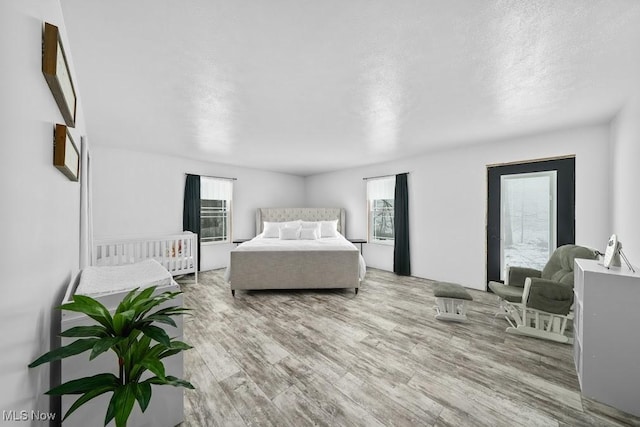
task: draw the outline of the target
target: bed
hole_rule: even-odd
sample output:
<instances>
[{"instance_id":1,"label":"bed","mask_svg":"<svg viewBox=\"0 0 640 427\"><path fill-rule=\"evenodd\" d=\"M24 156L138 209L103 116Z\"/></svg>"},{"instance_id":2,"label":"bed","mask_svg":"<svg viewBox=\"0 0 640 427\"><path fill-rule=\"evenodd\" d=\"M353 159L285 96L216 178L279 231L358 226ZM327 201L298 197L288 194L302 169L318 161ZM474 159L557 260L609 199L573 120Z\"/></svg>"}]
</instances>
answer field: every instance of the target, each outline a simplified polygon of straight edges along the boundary
<instances>
[{"instance_id":1,"label":"bed","mask_svg":"<svg viewBox=\"0 0 640 427\"><path fill-rule=\"evenodd\" d=\"M136 263L144 260L153 259L159 262L173 276L195 273L195 280L197 284L197 263L198 255L197 234L189 232L184 232L179 234L157 236L145 238L133 238L99 239L95 241L92 257L92 266L116 266Z\"/></svg>"},{"instance_id":2,"label":"bed","mask_svg":"<svg viewBox=\"0 0 640 427\"><path fill-rule=\"evenodd\" d=\"M224 278L229 282L231 291L234 296L236 290L351 288L357 293L366 270L364 260L356 247L344 237L345 231L345 210L340 208L260 208L256 214L256 229L258 234L255 238L236 247L230 254L230 262ZM264 226L271 227L274 223L289 224L297 221L307 224L314 222L335 222L337 234L333 237L324 237L316 239L285 239L268 237Z\"/></svg>"}]
</instances>

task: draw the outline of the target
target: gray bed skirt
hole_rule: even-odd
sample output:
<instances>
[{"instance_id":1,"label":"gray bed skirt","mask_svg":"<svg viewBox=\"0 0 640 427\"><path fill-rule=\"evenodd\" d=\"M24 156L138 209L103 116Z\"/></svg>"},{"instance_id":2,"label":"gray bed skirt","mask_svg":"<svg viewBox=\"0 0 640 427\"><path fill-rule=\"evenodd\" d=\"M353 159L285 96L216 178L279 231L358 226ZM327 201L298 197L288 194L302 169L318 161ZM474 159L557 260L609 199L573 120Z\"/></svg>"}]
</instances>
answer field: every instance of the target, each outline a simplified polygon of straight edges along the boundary
<instances>
[{"instance_id":1,"label":"gray bed skirt","mask_svg":"<svg viewBox=\"0 0 640 427\"><path fill-rule=\"evenodd\" d=\"M359 288L359 253L356 249L342 251L231 251L231 258L230 285L232 290L284 289Z\"/></svg>"}]
</instances>

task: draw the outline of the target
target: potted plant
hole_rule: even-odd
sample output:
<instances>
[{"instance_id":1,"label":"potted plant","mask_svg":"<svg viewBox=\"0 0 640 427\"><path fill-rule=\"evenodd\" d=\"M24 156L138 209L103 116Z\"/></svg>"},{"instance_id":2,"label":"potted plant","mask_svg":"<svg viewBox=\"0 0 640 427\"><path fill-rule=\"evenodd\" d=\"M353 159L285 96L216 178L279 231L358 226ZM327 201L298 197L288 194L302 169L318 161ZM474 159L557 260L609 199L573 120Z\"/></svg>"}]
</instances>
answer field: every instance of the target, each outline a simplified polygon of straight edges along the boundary
<instances>
[{"instance_id":1,"label":"potted plant","mask_svg":"<svg viewBox=\"0 0 640 427\"><path fill-rule=\"evenodd\" d=\"M148 408L152 394L152 385L168 385L195 388L187 381L166 374L162 359L193 347L183 342L170 338L165 330L153 324L159 323L177 327L172 317L186 313L189 309L176 306L157 309L159 305L176 297L182 292L165 292L154 296L155 286L140 290L135 289L128 293L120 303L112 316L105 306L91 297L74 294L72 302L61 305L59 309L84 313L98 323L94 325L73 327L60 333L62 337L79 338L68 345L50 351L29 364L30 368L46 363L55 361L91 350L90 360L109 350L116 352L119 376L112 373L103 373L66 382L49 390L46 394L53 395L81 395L65 413L63 420L84 404L98 396L109 392L113 393L106 412L104 425L115 419L116 427L125 427L136 400L142 412ZM151 371L144 380L142 378L145 371Z\"/></svg>"}]
</instances>

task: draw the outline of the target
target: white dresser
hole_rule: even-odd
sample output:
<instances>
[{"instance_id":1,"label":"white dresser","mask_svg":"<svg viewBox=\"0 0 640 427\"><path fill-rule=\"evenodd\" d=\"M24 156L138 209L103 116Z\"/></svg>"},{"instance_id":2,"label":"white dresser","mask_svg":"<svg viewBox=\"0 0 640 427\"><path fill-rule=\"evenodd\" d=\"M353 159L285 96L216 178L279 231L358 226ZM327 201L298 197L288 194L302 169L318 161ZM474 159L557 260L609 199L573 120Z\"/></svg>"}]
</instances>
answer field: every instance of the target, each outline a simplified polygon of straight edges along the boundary
<instances>
[{"instance_id":1,"label":"white dresser","mask_svg":"<svg viewBox=\"0 0 640 427\"><path fill-rule=\"evenodd\" d=\"M78 293L91 296L100 301L112 314L129 290L139 286L142 288L153 285L158 286L155 293L181 291L179 286L164 267L154 261L147 260L140 263L117 267L89 267L82 273L85 279L89 270L93 273L101 272L88 283L80 277L70 283L63 303L71 302L71 295ZM136 402L127 425L134 427L173 427L184 421L183 387L153 385L150 405L143 415ZM113 351L107 351L91 361L87 352L64 359L61 364L61 378L62 382L106 372L117 374L118 359ZM106 393L87 403L72 414L62 423L62 427L102 427L110 398L113 393ZM95 324L95 322L82 313L62 311L61 327L63 331L72 327ZM167 374L183 378L183 353L179 353L163 360ZM175 318L177 328L165 325L157 325L164 328L170 336L182 341L183 331L183 320L181 315ZM79 396L75 395L64 395L61 402L62 416ZM178 297L157 307L183 306L183 296ZM62 345L69 344L78 338L62 338ZM112 420L107 426L111 427L116 424Z\"/></svg>"},{"instance_id":2,"label":"white dresser","mask_svg":"<svg viewBox=\"0 0 640 427\"><path fill-rule=\"evenodd\" d=\"M631 272L626 266L607 269L603 267L601 261L580 259L575 259L575 283L574 358L582 392L586 396L640 417L640 274L636 267L636 273Z\"/></svg>"}]
</instances>

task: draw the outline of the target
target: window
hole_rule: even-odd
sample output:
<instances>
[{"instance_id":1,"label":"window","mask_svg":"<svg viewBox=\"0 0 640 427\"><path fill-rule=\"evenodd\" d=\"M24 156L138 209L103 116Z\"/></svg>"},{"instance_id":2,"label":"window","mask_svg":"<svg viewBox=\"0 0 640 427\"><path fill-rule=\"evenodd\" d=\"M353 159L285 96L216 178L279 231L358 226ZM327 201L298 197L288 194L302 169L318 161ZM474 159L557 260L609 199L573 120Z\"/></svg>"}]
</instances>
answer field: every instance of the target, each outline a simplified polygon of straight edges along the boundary
<instances>
[{"instance_id":1,"label":"window","mask_svg":"<svg viewBox=\"0 0 640 427\"><path fill-rule=\"evenodd\" d=\"M395 176L390 177L371 179L367 180L367 191L369 223L369 242L388 243L393 243L394 239L394 209L395 187Z\"/></svg>"},{"instance_id":2,"label":"window","mask_svg":"<svg viewBox=\"0 0 640 427\"><path fill-rule=\"evenodd\" d=\"M232 190L232 181L224 179L209 178L203 176L201 179L201 242L205 243L210 242L225 242L227 243L231 241L231 212Z\"/></svg>"}]
</instances>

